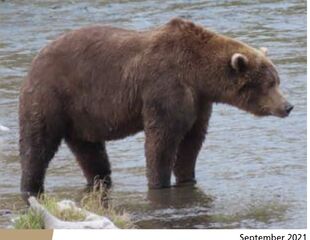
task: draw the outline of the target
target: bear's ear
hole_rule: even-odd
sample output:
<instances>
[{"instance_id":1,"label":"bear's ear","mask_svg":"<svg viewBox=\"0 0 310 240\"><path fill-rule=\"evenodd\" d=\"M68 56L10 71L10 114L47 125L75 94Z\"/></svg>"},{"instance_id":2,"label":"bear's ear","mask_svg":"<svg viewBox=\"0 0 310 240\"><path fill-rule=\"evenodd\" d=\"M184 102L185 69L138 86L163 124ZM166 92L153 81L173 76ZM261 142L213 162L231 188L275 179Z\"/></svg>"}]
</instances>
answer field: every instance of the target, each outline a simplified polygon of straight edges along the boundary
<instances>
[{"instance_id":1,"label":"bear's ear","mask_svg":"<svg viewBox=\"0 0 310 240\"><path fill-rule=\"evenodd\" d=\"M246 67L248 63L248 58L244 55L240 53L234 53L231 58L231 64L232 68L238 72L242 72Z\"/></svg>"},{"instance_id":2,"label":"bear's ear","mask_svg":"<svg viewBox=\"0 0 310 240\"><path fill-rule=\"evenodd\" d=\"M260 50L266 57L268 53L268 48L265 47L261 47Z\"/></svg>"}]
</instances>

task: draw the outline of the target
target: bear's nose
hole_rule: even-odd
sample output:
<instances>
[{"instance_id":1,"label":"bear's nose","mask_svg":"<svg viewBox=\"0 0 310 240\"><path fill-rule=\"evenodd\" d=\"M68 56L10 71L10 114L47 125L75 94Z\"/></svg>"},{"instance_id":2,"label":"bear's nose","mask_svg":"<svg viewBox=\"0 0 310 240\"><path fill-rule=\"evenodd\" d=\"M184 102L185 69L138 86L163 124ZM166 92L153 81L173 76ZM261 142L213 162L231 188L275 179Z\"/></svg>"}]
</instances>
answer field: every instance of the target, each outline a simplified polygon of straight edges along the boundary
<instances>
[{"instance_id":1,"label":"bear's nose","mask_svg":"<svg viewBox=\"0 0 310 240\"><path fill-rule=\"evenodd\" d=\"M289 114L293 109L294 107L292 104L288 103L286 103L285 107L285 111L287 114L288 116Z\"/></svg>"}]
</instances>

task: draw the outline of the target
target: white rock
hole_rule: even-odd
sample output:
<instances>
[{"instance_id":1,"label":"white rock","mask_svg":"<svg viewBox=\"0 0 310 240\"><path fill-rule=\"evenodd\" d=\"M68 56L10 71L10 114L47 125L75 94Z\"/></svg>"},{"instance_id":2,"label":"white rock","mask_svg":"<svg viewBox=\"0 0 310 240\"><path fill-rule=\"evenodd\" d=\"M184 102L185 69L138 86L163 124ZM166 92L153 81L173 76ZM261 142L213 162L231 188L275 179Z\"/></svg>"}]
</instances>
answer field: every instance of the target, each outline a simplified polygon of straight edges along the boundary
<instances>
[{"instance_id":1,"label":"white rock","mask_svg":"<svg viewBox=\"0 0 310 240\"><path fill-rule=\"evenodd\" d=\"M30 197L28 200L31 208L36 211L42 214L44 221L44 225L46 229L117 229L113 222L112 222L107 218L90 212L80 208L76 206L75 202L68 200L64 200L57 203L60 209L60 210L71 209L75 211L80 212L86 216L86 221L80 221L74 222L64 221L57 218L50 213L39 203L35 197Z\"/></svg>"}]
</instances>

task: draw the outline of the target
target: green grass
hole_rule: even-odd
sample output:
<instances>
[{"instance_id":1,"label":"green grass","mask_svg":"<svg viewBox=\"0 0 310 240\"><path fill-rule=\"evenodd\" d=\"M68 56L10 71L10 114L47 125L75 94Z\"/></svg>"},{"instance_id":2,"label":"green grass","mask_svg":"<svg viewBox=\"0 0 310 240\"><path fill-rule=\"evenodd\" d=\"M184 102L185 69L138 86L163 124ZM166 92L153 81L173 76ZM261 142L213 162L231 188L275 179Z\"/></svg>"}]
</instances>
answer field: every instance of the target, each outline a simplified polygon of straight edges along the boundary
<instances>
[{"instance_id":1,"label":"green grass","mask_svg":"<svg viewBox=\"0 0 310 240\"><path fill-rule=\"evenodd\" d=\"M109 200L109 195L107 191L101 185L98 189L98 186L90 192L85 194L82 199L80 203L80 207L84 209L102 216L109 218L117 227L122 228L134 228L134 226L130 219L129 215L125 211L121 210L116 210L112 204ZM45 195L37 200L53 215L62 220L67 221L81 221L85 220L85 215L81 212L75 211L72 209L68 209L60 211L57 206L58 199ZM29 209L24 213L20 214L14 222L14 229L44 229L44 224L42 215L38 213L31 209Z\"/></svg>"},{"instance_id":2,"label":"green grass","mask_svg":"<svg viewBox=\"0 0 310 240\"><path fill-rule=\"evenodd\" d=\"M96 213L96 214L108 217L117 227L125 229L134 228L134 226L130 219L129 215L123 210L116 209L115 205L114 207L112 200L111 202L109 198L110 197L108 193L101 183L98 190L98 186L94 187L92 191L89 193L85 194L81 201L81 206L88 211Z\"/></svg>"},{"instance_id":3,"label":"green grass","mask_svg":"<svg viewBox=\"0 0 310 240\"><path fill-rule=\"evenodd\" d=\"M18 216L14 223L14 228L17 229L44 229L43 218L42 216L31 209L25 213Z\"/></svg>"}]
</instances>

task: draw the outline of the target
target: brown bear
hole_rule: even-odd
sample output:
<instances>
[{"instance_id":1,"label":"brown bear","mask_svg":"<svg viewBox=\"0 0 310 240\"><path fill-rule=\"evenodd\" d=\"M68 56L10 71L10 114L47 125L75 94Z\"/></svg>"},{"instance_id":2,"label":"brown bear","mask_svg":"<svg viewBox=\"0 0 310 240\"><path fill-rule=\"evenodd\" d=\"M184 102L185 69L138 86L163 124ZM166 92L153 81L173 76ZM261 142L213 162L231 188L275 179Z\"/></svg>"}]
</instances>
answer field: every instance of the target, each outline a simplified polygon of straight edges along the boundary
<instances>
[{"instance_id":1,"label":"brown bear","mask_svg":"<svg viewBox=\"0 0 310 240\"><path fill-rule=\"evenodd\" d=\"M158 188L169 187L172 171L175 176L177 185L195 183L195 167L196 159L206 134L213 103L223 103L238 107L257 116L270 116L286 117L294 107L284 99L279 89L280 82L276 68L266 54L266 49L256 49L234 39L218 34L190 21L174 18L166 24L151 30L141 31L128 30L105 26L91 26L72 31L63 35L41 50L33 61L30 71L21 88L19 112L20 130L20 152L22 169L21 188L24 198L30 195L36 195L43 191L45 172L63 138L75 156L89 184L93 184L95 177L104 179L109 186L111 170L105 146L105 141L120 139L141 131L145 131L145 149L148 184L150 188Z\"/></svg>"}]
</instances>

